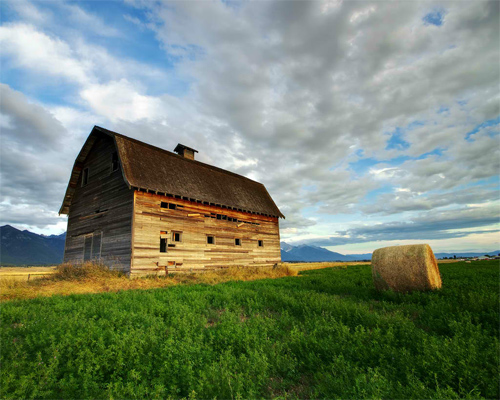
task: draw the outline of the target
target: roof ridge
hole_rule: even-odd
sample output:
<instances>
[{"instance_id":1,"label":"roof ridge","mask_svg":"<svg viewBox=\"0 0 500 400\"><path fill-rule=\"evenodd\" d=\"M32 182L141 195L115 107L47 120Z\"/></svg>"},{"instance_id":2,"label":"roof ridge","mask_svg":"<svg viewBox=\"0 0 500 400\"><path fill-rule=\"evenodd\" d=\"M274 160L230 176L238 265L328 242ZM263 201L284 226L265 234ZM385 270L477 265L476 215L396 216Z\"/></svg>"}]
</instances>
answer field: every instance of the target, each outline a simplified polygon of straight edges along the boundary
<instances>
[{"instance_id":1,"label":"roof ridge","mask_svg":"<svg viewBox=\"0 0 500 400\"><path fill-rule=\"evenodd\" d=\"M228 170L215 166L196 160L192 160L179 155L164 149L125 135L103 128L99 126L95 125L94 128L104 132L104 133L118 136L126 140L129 140L140 145L148 147L154 150L160 151L166 153L170 156L176 157L184 161L198 164L206 168L215 170L244 179L257 184L261 185L265 187L261 182L256 181L244 176Z\"/></svg>"}]
</instances>

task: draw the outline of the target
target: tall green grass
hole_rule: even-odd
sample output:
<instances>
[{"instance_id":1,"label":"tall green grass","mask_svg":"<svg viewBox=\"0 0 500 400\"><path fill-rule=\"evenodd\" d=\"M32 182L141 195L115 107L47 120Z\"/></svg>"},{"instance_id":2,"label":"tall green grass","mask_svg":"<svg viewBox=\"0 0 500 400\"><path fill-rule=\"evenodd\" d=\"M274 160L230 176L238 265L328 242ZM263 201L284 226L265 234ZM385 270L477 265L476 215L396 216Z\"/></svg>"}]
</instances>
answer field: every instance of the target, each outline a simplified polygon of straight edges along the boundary
<instances>
[{"instance_id":1,"label":"tall green grass","mask_svg":"<svg viewBox=\"0 0 500 400\"><path fill-rule=\"evenodd\" d=\"M374 292L369 266L308 271L297 277L247 282L230 282L214 286L199 285L140 291L44 298L1 303L0 396L4 399L33 398L223 398L499 398L498 380L499 372L499 268L496 262L440 264L444 288L438 292L403 294Z\"/></svg>"}]
</instances>

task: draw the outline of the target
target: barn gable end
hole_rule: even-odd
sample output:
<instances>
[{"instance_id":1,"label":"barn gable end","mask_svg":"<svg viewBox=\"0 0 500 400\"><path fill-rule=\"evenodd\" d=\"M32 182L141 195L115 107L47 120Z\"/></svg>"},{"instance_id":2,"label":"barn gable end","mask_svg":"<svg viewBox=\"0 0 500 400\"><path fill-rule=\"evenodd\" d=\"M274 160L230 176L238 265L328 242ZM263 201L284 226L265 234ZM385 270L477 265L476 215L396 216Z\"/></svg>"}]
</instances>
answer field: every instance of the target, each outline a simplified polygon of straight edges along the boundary
<instances>
[{"instance_id":1,"label":"barn gable end","mask_svg":"<svg viewBox=\"0 0 500 400\"><path fill-rule=\"evenodd\" d=\"M113 268L126 272L130 272L133 204L133 192L125 182L119 167L113 171L113 156L117 151L113 138L106 136L98 136L87 142L88 148L84 146L85 153L78 165L79 173L73 182L71 202L67 207L68 221L64 259L65 262L100 261Z\"/></svg>"}]
</instances>

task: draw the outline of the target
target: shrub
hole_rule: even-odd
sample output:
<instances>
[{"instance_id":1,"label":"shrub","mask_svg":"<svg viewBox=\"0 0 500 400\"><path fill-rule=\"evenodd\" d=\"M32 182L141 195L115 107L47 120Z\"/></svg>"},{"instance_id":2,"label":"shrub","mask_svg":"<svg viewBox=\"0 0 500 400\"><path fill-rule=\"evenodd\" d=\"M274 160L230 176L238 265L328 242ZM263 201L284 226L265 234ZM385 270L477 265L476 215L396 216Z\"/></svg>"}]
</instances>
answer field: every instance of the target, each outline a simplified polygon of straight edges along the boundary
<instances>
[{"instance_id":1,"label":"shrub","mask_svg":"<svg viewBox=\"0 0 500 400\"><path fill-rule=\"evenodd\" d=\"M124 276L124 274L118 271L113 271L103 264L92 262L86 262L82 264L77 264L65 263L58 266L55 274L48 277L45 279L52 280L85 280L97 278L114 278Z\"/></svg>"}]
</instances>

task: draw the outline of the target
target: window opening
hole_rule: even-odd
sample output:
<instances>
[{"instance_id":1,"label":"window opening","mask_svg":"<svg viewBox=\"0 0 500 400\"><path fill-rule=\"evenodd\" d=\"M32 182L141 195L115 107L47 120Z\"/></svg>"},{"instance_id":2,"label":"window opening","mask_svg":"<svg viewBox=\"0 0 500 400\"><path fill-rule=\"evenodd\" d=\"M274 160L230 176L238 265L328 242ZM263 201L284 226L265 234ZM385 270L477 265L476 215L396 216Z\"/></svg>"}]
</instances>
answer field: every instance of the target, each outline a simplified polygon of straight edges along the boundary
<instances>
[{"instance_id":1,"label":"window opening","mask_svg":"<svg viewBox=\"0 0 500 400\"><path fill-rule=\"evenodd\" d=\"M206 219L207 218L215 218L219 220L226 220L230 222L235 222L243 224L256 225L261 225L258 223L246 221L243 221L237 218L226 216L228 215L221 214L217 214L211 213L211 215L205 214ZM177 206L180 207L182 206Z\"/></svg>"},{"instance_id":2,"label":"window opening","mask_svg":"<svg viewBox=\"0 0 500 400\"><path fill-rule=\"evenodd\" d=\"M83 172L82 181L82 186L84 186L88 184L89 169L88 168L84 168Z\"/></svg>"},{"instance_id":3,"label":"window opening","mask_svg":"<svg viewBox=\"0 0 500 400\"><path fill-rule=\"evenodd\" d=\"M92 246L92 259L97 260L99 261L101 257L102 234L102 232L97 232L99 233L94 233L93 237Z\"/></svg>"},{"instance_id":4,"label":"window opening","mask_svg":"<svg viewBox=\"0 0 500 400\"><path fill-rule=\"evenodd\" d=\"M263 240L258 240L258 247L263 247Z\"/></svg>"},{"instance_id":5,"label":"window opening","mask_svg":"<svg viewBox=\"0 0 500 400\"><path fill-rule=\"evenodd\" d=\"M237 246L241 246L241 239L237 238L235 238L235 245Z\"/></svg>"},{"instance_id":6,"label":"window opening","mask_svg":"<svg viewBox=\"0 0 500 400\"><path fill-rule=\"evenodd\" d=\"M175 242L181 242L182 240L182 232L172 232L172 241Z\"/></svg>"},{"instance_id":7,"label":"window opening","mask_svg":"<svg viewBox=\"0 0 500 400\"><path fill-rule=\"evenodd\" d=\"M167 232L165 231L160 231L160 252L165 253L167 252L168 241L167 238Z\"/></svg>"},{"instance_id":8,"label":"window opening","mask_svg":"<svg viewBox=\"0 0 500 400\"><path fill-rule=\"evenodd\" d=\"M175 210L177 209L177 205L172 203L165 202L161 202L161 208L166 208L170 209Z\"/></svg>"},{"instance_id":9,"label":"window opening","mask_svg":"<svg viewBox=\"0 0 500 400\"><path fill-rule=\"evenodd\" d=\"M83 258L84 262L90 260L92 256L92 243L93 235L91 234L84 237L84 251Z\"/></svg>"},{"instance_id":10,"label":"window opening","mask_svg":"<svg viewBox=\"0 0 500 400\"><path fill-rule=\"evenodd\" d=\"M207 244L215 244L215 237L211 235L208 235L207 238Z\"/></svg>"},{"instance_id":11,"label":"window opening","mask_svg":"<svg viewBox=\"0 0 500 400\"><path fill-rule=\"evenodd\" d=\"M160 238L160 252L165 253L167 252L167 239L165 238Z\"/></svg>"},{"instance_id":12,"label":"window opening","mask_svg":"<svg viewBox=\"0 0 500 400\"><path fill-rule=\"evenodd\" d=\"M112 157L112 171L114 171L118 170L118 157L117 152L113 152Z\"/></svg>"}]
</instances>

